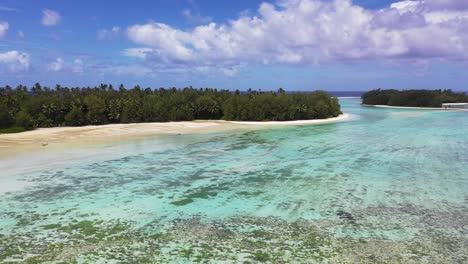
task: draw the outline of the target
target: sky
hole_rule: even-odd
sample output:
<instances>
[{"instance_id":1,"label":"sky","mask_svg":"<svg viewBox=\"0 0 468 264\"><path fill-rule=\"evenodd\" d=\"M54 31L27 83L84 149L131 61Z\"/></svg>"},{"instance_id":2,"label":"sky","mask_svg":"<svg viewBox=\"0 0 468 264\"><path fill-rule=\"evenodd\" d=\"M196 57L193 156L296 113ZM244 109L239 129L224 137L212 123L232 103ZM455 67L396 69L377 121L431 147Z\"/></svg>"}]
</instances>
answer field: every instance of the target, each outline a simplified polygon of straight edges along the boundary
<instances>
[{"instance_id":1,"label":"sky","mask_svg":"<svg viewBox=\"0 0 468 264\"><path fill-rule=\"evenodd\" d=\"M245 90L249 88L275 91L279 87L289 90L330 90L349 91L381 88L408 89L443 89L468 90L468 1L462 0L281 0L269 1L247 0L225 1L201 0L140 0L126 1L0 0L0 85L32 85L37 82L50 86L94 86L104 82L118 85L150 87L210 87Z\"/></svg>"}]
</instances>

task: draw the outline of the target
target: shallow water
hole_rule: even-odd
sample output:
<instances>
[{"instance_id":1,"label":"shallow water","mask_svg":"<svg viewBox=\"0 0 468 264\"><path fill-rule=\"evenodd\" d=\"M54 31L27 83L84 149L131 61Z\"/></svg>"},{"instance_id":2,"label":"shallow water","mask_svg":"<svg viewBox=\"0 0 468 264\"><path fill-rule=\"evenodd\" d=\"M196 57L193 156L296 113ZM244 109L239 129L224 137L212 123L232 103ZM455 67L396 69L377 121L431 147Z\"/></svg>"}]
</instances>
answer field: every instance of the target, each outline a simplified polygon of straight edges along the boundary
<instances>
[{"instance_id":1,"label":"shallow water","mask_svg":"<svg viewBox=\"0 0 468 264\"><path fill-rule=\"evenodd\" d=\"M353 115L353 120L333 124L256 129L219 134L163 136L91 148L74 149L64 152L42 152L0 161L1 183L8 187L0 195L0 262L100 263L249 263L264 262L287 263L468 263L468 134L468 116L466 112L449 112L364 108L357 99L341 99L342 110Z\"/></svg>"}]
</instances>

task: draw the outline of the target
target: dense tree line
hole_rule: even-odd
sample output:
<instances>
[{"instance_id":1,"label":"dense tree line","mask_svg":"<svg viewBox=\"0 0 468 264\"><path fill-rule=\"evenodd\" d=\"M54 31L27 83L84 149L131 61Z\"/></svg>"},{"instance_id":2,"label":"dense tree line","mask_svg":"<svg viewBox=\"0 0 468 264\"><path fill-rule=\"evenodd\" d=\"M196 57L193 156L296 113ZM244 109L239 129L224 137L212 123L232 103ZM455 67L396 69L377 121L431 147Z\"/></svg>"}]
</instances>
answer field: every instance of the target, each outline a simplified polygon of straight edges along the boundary
<instances>
[{"instance_id":1,"label":"dense tree line","mask_svg":"<svg viewBox=\"0 0 468 264\"><path fill-rule=\"evenodd\" d=\"M409 107L441 107L443 103L447 103L468 102L468 95L465 93L457 93L450 90L405 90L401 91L397 90L383 90L380 89L367 92L362 95L363 104L374 105L404 106Z\"/></svg>"},{"instance_id":2,"label":"dense tree line","mask_svg":"<svg viewBox=\"0 0 468 264\"><path fill-rule=\"evenodd\" d=\"M116 89L111 85L102 84L98 87L90 88L72 88L62 87L58 85L53 89L38 84L30 88L21 85L14 89L10 87L0 88L0 129L8 128L14 132L22 130L46 127L96 125L116 123L158 122L177 121L187 121L201 119L219 119L243 121L278 121L327 118L338 116L341 112L337 99L321 91L306 93L287 93L281 89L276 92L261 92L250 90L246 92L211 89L177 88L166 89L162 88L153 90L149 88L143 89L136 85L133 89L127 89L122 85Z\"/></svg>"}]
</instances>

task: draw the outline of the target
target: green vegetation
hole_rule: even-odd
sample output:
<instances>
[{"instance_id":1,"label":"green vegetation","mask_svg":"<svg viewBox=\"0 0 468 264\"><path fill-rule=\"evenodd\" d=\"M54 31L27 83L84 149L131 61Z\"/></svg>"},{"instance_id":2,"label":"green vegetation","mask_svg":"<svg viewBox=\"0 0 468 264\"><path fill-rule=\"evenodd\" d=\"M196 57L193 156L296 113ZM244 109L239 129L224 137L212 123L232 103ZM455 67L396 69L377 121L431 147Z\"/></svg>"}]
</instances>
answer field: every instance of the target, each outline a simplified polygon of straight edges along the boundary
<instances>
[{"instance_id":1,"label":"green vegetation","mask_svg":"<svg viewBox=\"0 0 468 264\"><path fill-rule=\"evenodd\" d=\"M0 134L17 133L18 133L26 131L27 130L22 127L12 127L8 128L4 128L0 129Z\"/></svg>"},{"instance_id":2,"label":"green vegetation","mask_svg":"<svg viewBox=\"0 0 468 264\"><path fill-rule=\"evenodd\" d=\"M149 88L142 89L138 86L128 90L122 85L116 90L110 85L103 84L99 87L89 88L68 88L57 85L54 90L37 84L30 89L21 85L14 89L10 87L0 88L0 129L4 129L0 133L15 132L43 127L96 125L118 123L185 121L200 119L220 119L242 121L279 121L317 119L336 117L341 113L337 99L333 98L325 92L319 91L308 93L287 93L281 89L276 92L259 92L251 90L244 93L213 89L176 88L166 89L162 88L154 90Z\"/></svg>"},{"instance_id":3,"label":"green vegetation","mask_svg":"<svg viewBox=\"0 0 468 264\"><path fill-rule=\"evenodd\" d=\"M443 103L451 103L468 102L468 95L465 93L456 93L451 90L406 90L402 91L396 90L383 90L379 89L370 91L362 95L363 104L372 105L385 105L394 106L417 107L441 107Z\"/></svg>"}]
</instances>

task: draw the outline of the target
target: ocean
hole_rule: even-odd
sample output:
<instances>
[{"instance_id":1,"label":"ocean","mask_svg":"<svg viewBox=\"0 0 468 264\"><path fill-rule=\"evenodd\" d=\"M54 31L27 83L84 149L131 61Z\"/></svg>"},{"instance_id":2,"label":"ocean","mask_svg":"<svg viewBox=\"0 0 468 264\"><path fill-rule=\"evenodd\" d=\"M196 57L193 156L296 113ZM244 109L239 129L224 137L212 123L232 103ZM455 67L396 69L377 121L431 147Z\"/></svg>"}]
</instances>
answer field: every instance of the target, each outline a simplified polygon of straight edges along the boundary
<instances>
[{"instance_id":1,"label":"ocean","mask_svg":"<svg viewBox=\"0 0 468 264\"><path fill-rule=\"evenodd\" d=\"M77 147L61 152L41 152L18 156L16 164L28 164L37 159L45 160L41 166L11 168L8 162L0 162L1 179L10 185L12 191L0 193L0 263L35 261L39 262L94 263L250 263L266 262L281 263L462 263L468 261L468 119L467 112L381 109L361 107L359 99L340 99L343 112L353 115L350 120L331 124L246 129L231 132L174 136L157 136L92 147ZM361 96L356 92L337 93L333 96L346 97Z\"/></svg>"}]
</instances>

